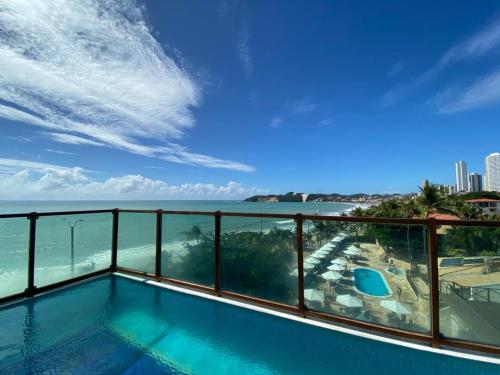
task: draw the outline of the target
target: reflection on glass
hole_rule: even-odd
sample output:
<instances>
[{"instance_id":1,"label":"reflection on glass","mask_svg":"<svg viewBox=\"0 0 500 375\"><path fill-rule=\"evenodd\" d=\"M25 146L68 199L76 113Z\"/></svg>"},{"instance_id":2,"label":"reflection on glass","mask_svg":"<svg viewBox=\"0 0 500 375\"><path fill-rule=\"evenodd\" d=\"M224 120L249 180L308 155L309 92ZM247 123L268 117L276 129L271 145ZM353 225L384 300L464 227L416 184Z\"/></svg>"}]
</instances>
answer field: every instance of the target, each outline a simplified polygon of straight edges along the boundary
<instances>
[{"instance_id":1,"label":"reflection on glass","mask_svg":"<svg viewBox=\"0 0 500 375\"><path fill-rule=\"evenodd\" d=\"M413 331L428 332L430 325L429 292L425 227L416 225L390 225L321 221L316 220L304 222L304 247L305 301L307 308L332 314Z\"/></svg>"},{"instance_id":2,"label":"reflection on glass","mask_svg":"<svg viewBox=\"0 0 500 375\"><path fill-rule=\"evenodd\" d=\"M35 251L35 286L42 286L110 267L111 259L112 213L101 213L99 214L44 216L39 217L37 221Z\"/></svg>"},{"instance_id":3,"label":"reflection on glass","mask_svg":"<svg viewBox=\"0 0 500 375\"><path fill-rule=\"evenodd\" d=\"M27 272L28 250L29 220L26 218L9 218L7 219L0 219L0 251L1 255L0 262L0 298L10 295L22 292L27 286Z\"/></svg>"},{"instance_id":4,"label":"reflection on glass","mask_svg":"<svg viewBox=\"0 0 500 375\"><path fill-rule=\"evenodd\" d=\"M221 289L260 298L291 305L297 305L297 267L295 225L294 220L229 217L222 217L221 252L221 264L220 277Z\"/></svg>"},{"instance_id":5,"label":"reflection on glass","mask_svg":"<svg viewBox=\"0 0 500 375\"><path fill-rule=\"evenodd\" d=\"M163 214L162 227L162 276L198 284L209 286L213 286L214 282L214 216L190 215L173 215Z\"/></svg>"},{"instance_id":6,"label":"reflection on glass","mask_svg":"<svg viewBox=\"0 0 500 375\"><path fill-rule=\"evenodd\" d=\"M123 267L150 273L155 273L156 237L156 213L130 213L120 212L119 216L117 265Z\"/></svg>"},{"instance_id":7,"label":"reflection on glass","mask_svg":"<svg viewBox=\"0 0 500 375\"><path fill-rule=\"evenodd\" d=\"M440 327L442 334L448 337L478 342L487 344L500 345L500 322L498 318L500 314L500 228L463 227L457 226L441 226L438 230L438 261L440 296Z\"/></svg>"}]
</instances>

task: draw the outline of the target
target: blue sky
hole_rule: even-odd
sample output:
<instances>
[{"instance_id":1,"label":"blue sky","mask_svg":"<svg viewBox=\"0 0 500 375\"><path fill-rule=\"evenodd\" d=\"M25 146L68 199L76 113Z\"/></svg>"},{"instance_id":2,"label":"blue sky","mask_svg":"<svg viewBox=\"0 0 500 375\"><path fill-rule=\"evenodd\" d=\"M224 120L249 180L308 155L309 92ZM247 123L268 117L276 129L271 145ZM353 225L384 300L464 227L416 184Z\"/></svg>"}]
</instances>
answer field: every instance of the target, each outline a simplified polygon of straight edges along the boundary
<instances>
[{"instance_id":1,"label":"blue sky","mask_svg":"<svg viewBox=\"0 0 500 375\"><path fill-rule=\"evenodd\" d=\"M455 160L467 160L470 171L484 172L484 156L500 150L500 4L496 1L442 1L438 2L292 1L275 2L261 1L121 1L87 0L76 3L66 0L32 2L27 0L0 4L0 22L8 32L0 34L0 199L66 199L123 198L236 199L257 193L297 191L312 192L411 192L425 178L441 183L453 183Z\"/></svg>"}]
</instances>

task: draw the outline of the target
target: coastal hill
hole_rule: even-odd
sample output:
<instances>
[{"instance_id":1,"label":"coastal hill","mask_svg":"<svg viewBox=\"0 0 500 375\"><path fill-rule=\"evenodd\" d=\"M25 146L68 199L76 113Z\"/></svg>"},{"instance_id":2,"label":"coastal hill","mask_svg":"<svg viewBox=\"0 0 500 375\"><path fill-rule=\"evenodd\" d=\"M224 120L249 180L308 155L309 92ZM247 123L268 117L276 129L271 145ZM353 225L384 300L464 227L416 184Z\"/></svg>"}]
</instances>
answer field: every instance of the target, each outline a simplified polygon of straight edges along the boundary
<instances>
[{"instance_id":1,"label":"coastal hill","mask_svg":"<svg viewBox=\"0 0 500 375\"><path fill-rule=\"evenodd\" d=\"M370 194L360 193L348 195L334 193L328 194L318 193L308 194L302 193L290 192L286 194L260 195L253 196L245 199L244 202L320 202L336 202L355 203L374 204L388 199L399 198L403 196L402 194Z\"/></svg>"}]
</instances>

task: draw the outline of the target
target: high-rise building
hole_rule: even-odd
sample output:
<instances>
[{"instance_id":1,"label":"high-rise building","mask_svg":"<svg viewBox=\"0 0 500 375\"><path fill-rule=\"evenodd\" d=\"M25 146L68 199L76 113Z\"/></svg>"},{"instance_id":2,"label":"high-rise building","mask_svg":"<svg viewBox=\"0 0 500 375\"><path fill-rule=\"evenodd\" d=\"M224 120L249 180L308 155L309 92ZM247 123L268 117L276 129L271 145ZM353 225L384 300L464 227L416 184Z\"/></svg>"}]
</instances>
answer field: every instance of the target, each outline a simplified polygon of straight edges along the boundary
<instances>
[{"instance_id":1,"label":"high-rise building","mask_svg":"<svg viewBox=\"0 0 500 375\"><path fill-rule=\"evenodd\" d=\"M485 158L485 167L486 171L485 182L485 186L487 191L495 191L500 192L500 153L492 153Z\"/></svg>"},{"instance_id":2,"label":"high-rise building","mask_svg":"<svg viewBox=\"0 0 500 375\"><path fill-rule=\"evenodd\" d=\"M471 192L481 192L483 189L483 179L481 175L475 172L473 173L468 174L468 191Z\"/></svg>"},{"instance_id":3,"label":"high-rise building","mask_svg":"<svg viewBox=\"0 0 500 375\"><path fill-rule=\"evenodd\" d=\"M456 173L456 180L457 192L467 192L468 190L467 166L465 161L458 161L455 163Z\"/></svg>"}]
</instances>

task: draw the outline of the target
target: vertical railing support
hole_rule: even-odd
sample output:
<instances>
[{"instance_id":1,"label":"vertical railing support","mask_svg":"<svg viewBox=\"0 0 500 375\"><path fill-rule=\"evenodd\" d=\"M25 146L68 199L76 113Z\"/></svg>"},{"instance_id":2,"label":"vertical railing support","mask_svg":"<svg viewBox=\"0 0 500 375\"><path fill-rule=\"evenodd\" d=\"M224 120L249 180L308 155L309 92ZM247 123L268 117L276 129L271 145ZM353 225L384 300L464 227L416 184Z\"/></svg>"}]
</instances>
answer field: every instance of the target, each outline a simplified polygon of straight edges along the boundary
<instances>
[{"instance_id":1,"label":"vertical railing support","mask_svg":"<svg viewBox=\"0 0 500 375\"><path fill-rule=\"evenodd\" d=\"M156 214L156 245L155 268L155 273L156 277L161 277L162 251L162 224L163 210L159 209Z\"/></svg>"},{"instance_id":2,"label":"vertical railing support","mask_svg":"<svg viewBox=\"0 0 500 375\"><path fill-rule=\"evenodd\" d=\"M221 212L217 210L214 214L215 223L214 234L214 290L216 295L220 296L220 252L221 230Z\"/></svg>"},{"instance_id":3,"label":"vertical railing support","mask_svg":"<svg viewBox=\"0 0 500 375\"><path fill-rule=\"evenodd\" d=\"M28 280L27 287L25 291L28 296L34 296L36 287L35 284L35 257L36 235L36 222L38 218L37 212L33 212L27 217L30 222L29 229L28 254Z\"/></svg>"},{"instance_id":4,"label":"vertical railing support","mask_svg":"<svg viewBox=\"0 0 500 375\"><path fill-rule=\"evenodd\" d=\"M297 257L297 261L298 295L298 302L299 314L304 317L305 317L304 287L304 282L303 259L303 219L302 214L298 213L295 218L296 226L296 243Z\"/></svg>"},{"instance_id":5,"label":"vertical railing support","mask_svg":"<svg viewBox=\"0 0 500 375\"><path fill-rule=\"evenodd\" d=\"M112 232L112 241L111 268L111 272L115 272L117 268L117 263L118 241L118 227L119 213L119 209L114 209L112 215L113 213Z\"/></svg>"},{"instance_id":6,"label":"vertical railing support","mask_svg":"<svg viewBox=\"0 0 500 375\"><path fill-rule=\"evenodd\" d=\"M437 258L438 247L437 238L437 230L436 219L430 217L429 222L428 238L429 240L429 250L428 254L429 258L430 284L430 291L431 321L432 347L438 347L440 338L439 318L439 280Z\"/></svg>"}]
</instances>

